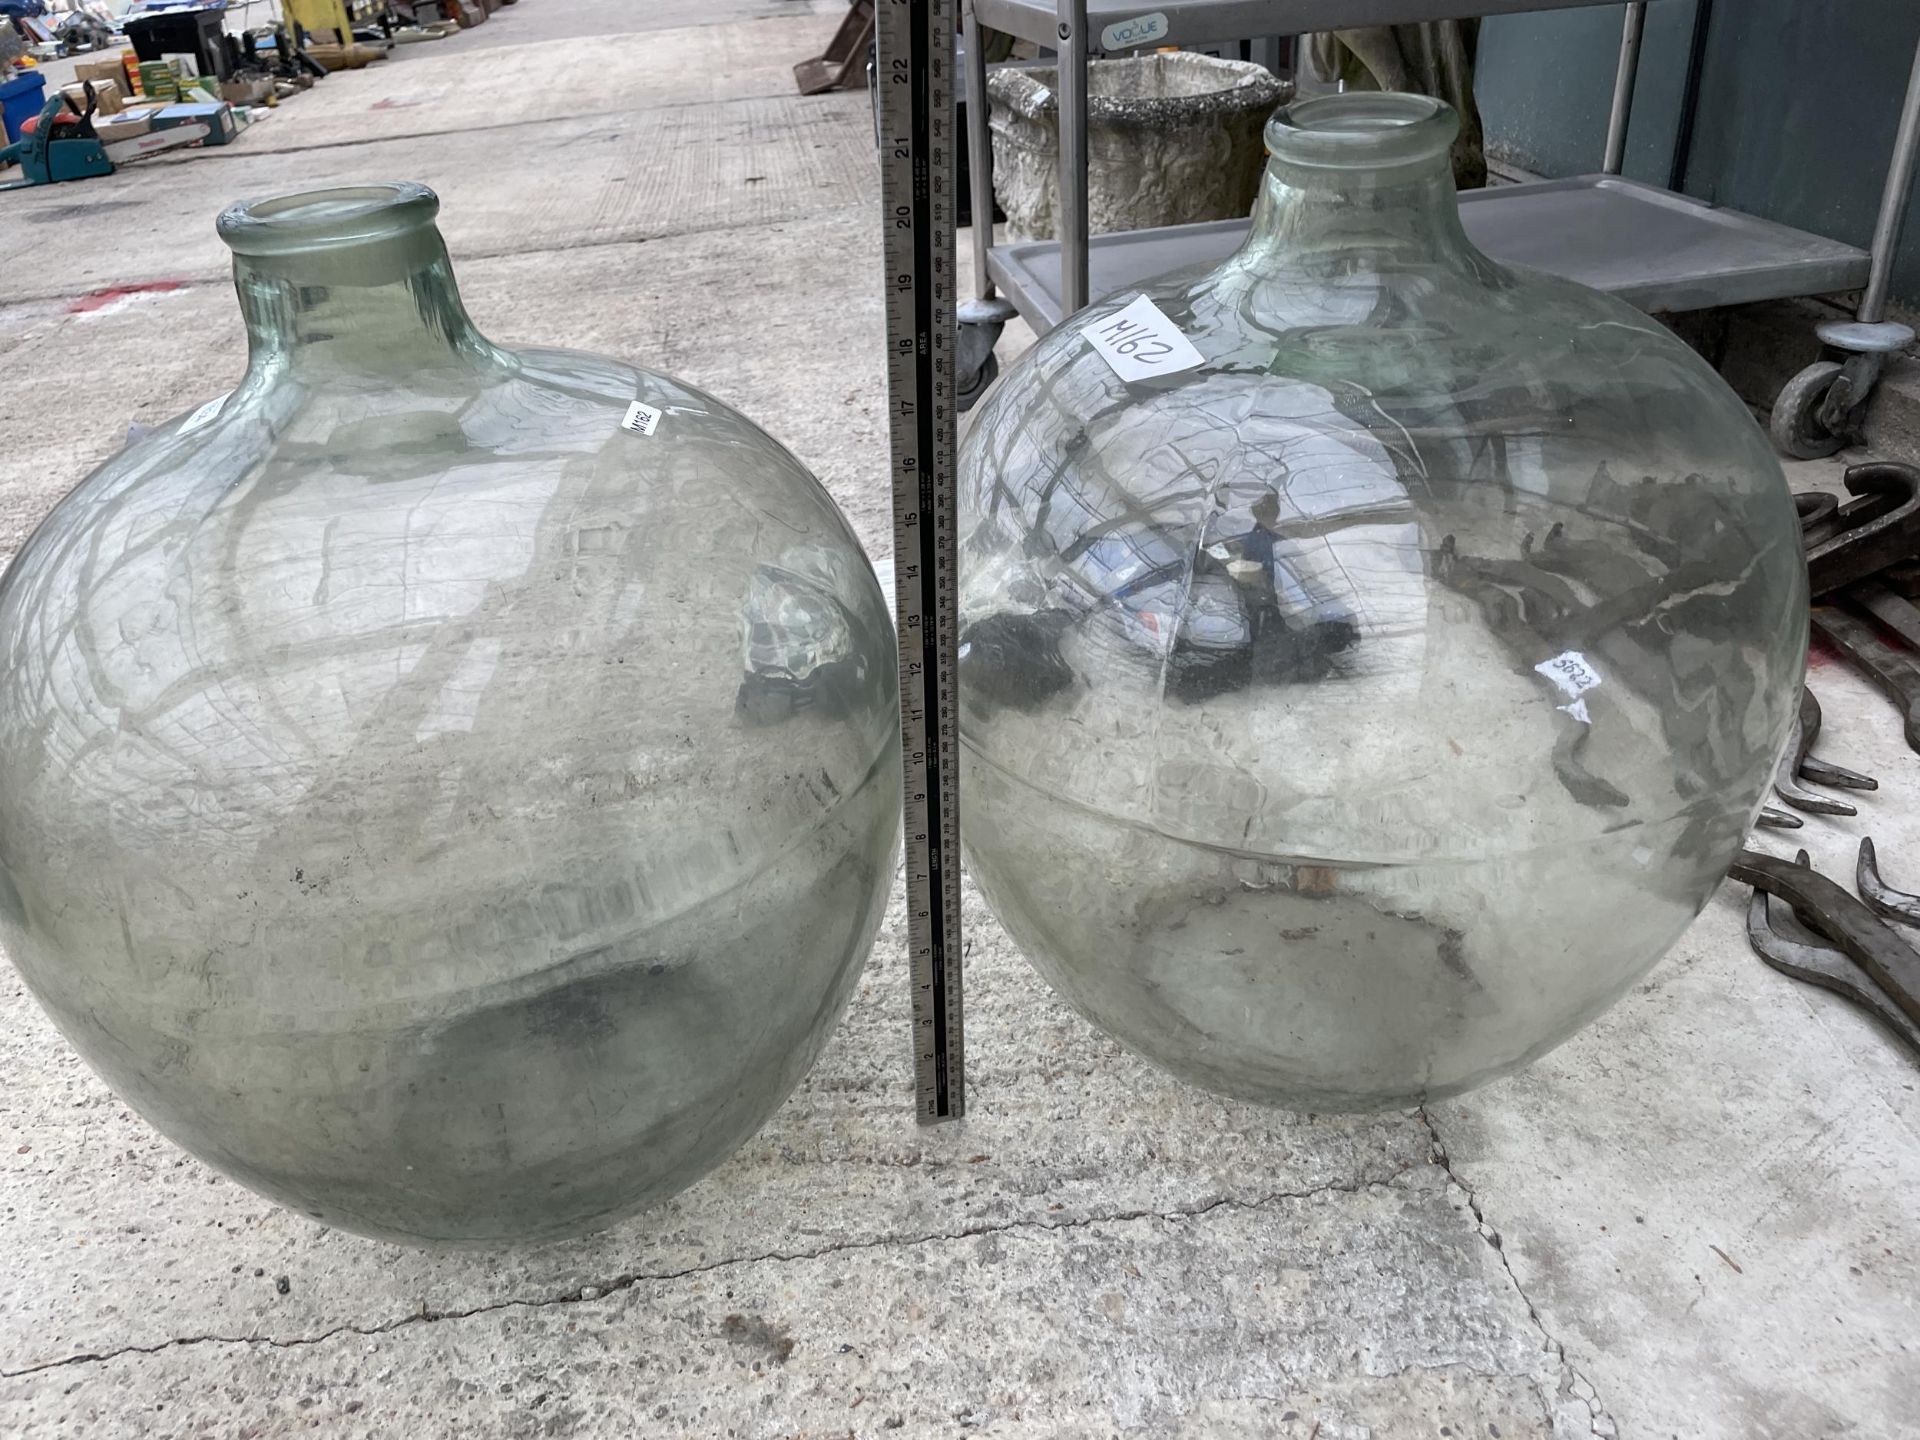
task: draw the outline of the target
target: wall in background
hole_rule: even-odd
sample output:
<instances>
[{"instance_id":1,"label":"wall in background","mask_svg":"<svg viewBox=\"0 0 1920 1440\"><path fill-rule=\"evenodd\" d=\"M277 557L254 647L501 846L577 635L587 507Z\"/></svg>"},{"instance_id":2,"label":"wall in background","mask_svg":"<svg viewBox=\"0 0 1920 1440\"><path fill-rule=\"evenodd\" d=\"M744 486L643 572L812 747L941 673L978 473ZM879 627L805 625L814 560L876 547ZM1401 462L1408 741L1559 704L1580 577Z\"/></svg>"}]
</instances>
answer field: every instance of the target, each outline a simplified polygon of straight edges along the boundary
<instances>
[{"instance_id":1,"label":"wall in background","mask_svg":"<svg viewBox=\"0 0 1920 1440\"><path fill-rule=\"evenodd\" d=\"M1707 32L1693 140L1681 189L1700 198L1864 246L1869 241L1904 90L1920 37L1920 5L1911 0L1714 0ZM1620 6L1491 18L1483 26L1476 91L1493 155L1512 164L1551 177L1599 169L1621 32ZM1667 185L1674 158L1688 50L1698 0L1651 0L1625 168L1630 177ZM1895 296L1908 309L1920 308L1920 202L1918 196L1908 217L1894 282Z\"/></svg>"}]
</instances>

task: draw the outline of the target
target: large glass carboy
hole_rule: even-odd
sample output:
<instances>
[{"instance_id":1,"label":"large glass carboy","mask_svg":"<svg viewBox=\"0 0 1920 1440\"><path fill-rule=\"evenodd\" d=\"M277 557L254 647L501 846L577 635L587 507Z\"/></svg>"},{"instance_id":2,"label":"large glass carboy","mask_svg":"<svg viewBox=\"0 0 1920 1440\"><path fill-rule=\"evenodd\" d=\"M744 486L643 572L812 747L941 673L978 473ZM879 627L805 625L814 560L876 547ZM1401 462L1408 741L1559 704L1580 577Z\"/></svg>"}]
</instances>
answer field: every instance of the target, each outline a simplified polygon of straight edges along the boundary
<instances>
[{"instance_id":1,"label":"large glass carboy","mask_svg":"<svg viewBox=\"0 0 1920 1440\"><path fill-rule=\"evenodd\" d=\"M1608 1006L1672 944L1714 890L1756 807L1794 709L1806 638L1806 589L1793 504L1760 429L1712 369L1654 319L1580 285L1492 263L1463 234L1447 158L1457 121L1438 100L1353 93L1291 105L1268 126L1269 165L1249 240L1225 263L1165 280L1114 296L1069 319L1013 366L976 414L961 457L962 723L967 860L996 914L1058 991L1099 1026L1188 1081L1233 1095L1312 1110L1399 1106L1463 1090L1535 1057Z\"/></svg>"},{"instance_id":2,"label":"large glass carboy","mask_svg":"<svg viewBox=\"0 0 1920 1440\"><path fill-rule=\"evenodd\" d=\"M32 537L0 584L0 941L70 1040L126 1100L174 1140L243 1182L325 1223L408 1242L486 1244L554 1238L605 1225L692 1182L755 1132L809 1068L855 984L892 881L899 797L895 656L886 602L855 537L819 483L777 442L726 405L669 377L585 354L494 346L467 319L424 187L370 185L241 205L222 216L252 349L240 388L130 446L79 485Z\"/></svg>"}]
</instances>

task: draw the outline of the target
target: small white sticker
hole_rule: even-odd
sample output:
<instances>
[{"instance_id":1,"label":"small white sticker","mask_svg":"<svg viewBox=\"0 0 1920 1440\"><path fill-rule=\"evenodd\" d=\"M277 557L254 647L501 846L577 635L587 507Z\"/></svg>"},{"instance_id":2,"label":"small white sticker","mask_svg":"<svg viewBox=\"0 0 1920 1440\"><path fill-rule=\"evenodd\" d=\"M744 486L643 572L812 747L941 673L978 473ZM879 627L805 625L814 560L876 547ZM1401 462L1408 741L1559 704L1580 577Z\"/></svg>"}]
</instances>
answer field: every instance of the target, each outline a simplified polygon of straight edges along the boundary
<instances>
[{"instance_id":1,"label":"small white sticker","mask_svg":"<svg viewBox=\"0 0 1920 1440\"><path fill-rule=\"evenodd\" d=\"M195 431L212 422L220 412L231 392L227 392L206 402L195 410L182 425L179 433L183 435Z\"/></svg>"},{"instance_id":2,"label":"small white sticker","mask_svg":"<svg viewBox=\"0 0 1920 1440\"><path fill-rule=\"evenodd\" d=\"M1082 332L1119 378L1129 382L1182 372L1204 363L1201 354L1148 297L1142 295L1119 311L1095 322Z\"/></svg>"},{"instance_id":3,"label":"small white sticker","mask_svg":"<svg viewBox=\"0 0 1920 1440\"><path fill-rule=\"evenodd\" d=\"M1571 701L1577 701L1591 689L1599 689L1599 671L1578 651L1562 651L1550 660L1543 660L1533 668L1553 683L1553 687ZM1578 710L1570 705L1561 705L1561 709L1583 724L1592 724L1586 717L1586 705L1579 705Z\"/></svg>"},{"instance_id":4,"label":"small white sticker","mask_svg":"<svg viewBox=\"0 0 1920 1440\"><path fill-rule=\"evenodd\" d=\"M1165 40L1170 28L1167 16L1162 12L1152 12L1108 25L1101 34L1101 47L1109 51L1126 49Z\"/></svg>"},{"instance_id":5,"label":"small white sticker","mask_svg":"<svg viewBox=\"0 0 1920 1440\"><path fill-rule=\"evenodd\" d=\"M653 435L664 412L636 401L631 403L621 424L621 429L645 436Z\"/></svg>"},{"instance_id":6,"label":"small white sticker","mask_svg":"<svg viewBox=\"0 0 1920 1440\"><path fill-rule=\"evenodd\" d=\"M1584 699L1576 699L1569 704L1556 707L1561 713L1565 713L1583 724L1591 725L1591 719Z\"/></svg>"}]
</instances>

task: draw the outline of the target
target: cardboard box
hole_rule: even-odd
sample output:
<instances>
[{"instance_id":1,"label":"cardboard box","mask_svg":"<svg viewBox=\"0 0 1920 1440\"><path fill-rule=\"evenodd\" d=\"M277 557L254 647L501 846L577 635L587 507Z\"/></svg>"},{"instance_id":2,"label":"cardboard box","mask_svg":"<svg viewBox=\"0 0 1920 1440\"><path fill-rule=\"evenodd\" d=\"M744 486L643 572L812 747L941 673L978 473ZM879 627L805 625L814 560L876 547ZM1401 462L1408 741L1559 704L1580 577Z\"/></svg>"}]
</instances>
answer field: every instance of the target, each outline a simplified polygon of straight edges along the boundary
<instances>
[{"instance_id":1,"label":"cardboard box","mask_svg":"<svg viewBox=\"0 0 1920 1440\"><path fill-rule=\"evenodd\" d=\"M141 62L135 49L127 48L121 52L121 69L127 78L129 88L128 92L131 97L141 97L143 93L140 71Z\"/></svg>"},{"instance_id":2,"label":"cardboard box","mask_svg":"<svg viewBox=\"0 0 1920 1440\"><path fill-rule=\"evenodd\" d=\"M138 69L140 92L143 97L167 101L177 100L179 95L178 76L173 67L165 61L145 61L139 63Z\"/></svg>"},{"instance_id":3,"label":"cardboard box","mask_svg":"<svg viewBox=\"0 0 1920 1440\"><path fill-rule=\"evenodd\" d=\"M118 86L124 98L132 93L124 63L118 59L98 61L82 61L76 64L75 71L76 82L94 81L97 85L104 81L112 81Z\"/></svg>"},{"instance_id":4,"label":"cardboard box","mask_svg":"<svg viewBox=\"0 0 1920 1440\"><path fill-rule=\"evenodd\" d=\"M152 129L156 131L196 123L207 123L211 132L202 143L208 147L229 144L238 132L232 109L227 103L212 103L168 105L162 108L152 117Z\"/></svg>"},{"instance_id":5,"label":"cardboard box","mask_svg":"<svg viewBox=\"0 0 1920 1440\"><path fill-rule=\"evenodd\" d=\"M136 110L117 115L108 120L96 121L96 133L101 142L108 145L124 140L138 138L150 133L152 112L148 110Z\"/></svg>"},{"instance_id":6,"label":"cardboard box","mask_svg":"<svg viewBox=\"0 0 1920 1440\"><path fill-rule=\"evenodd\" d=\"M140 91L145 98L166 101L178 101L183 91L198 76L181 57L170 57L162 60L140 62L138 68Z\"/></svg>"},{"instance_id":7,"label":"cardboard box","mask_svg":"<svg viewBox=\"0 0 1920 1440\"><path fill-rule=\"evenodd\" d=\"M125 104L118 84L112 80L93 81L96 114L100 116L116 115L125 109ZM75 83L63 87L62 92L77 113L85 114L87 108L86 83Z\"/></svg>"}]
</instances>

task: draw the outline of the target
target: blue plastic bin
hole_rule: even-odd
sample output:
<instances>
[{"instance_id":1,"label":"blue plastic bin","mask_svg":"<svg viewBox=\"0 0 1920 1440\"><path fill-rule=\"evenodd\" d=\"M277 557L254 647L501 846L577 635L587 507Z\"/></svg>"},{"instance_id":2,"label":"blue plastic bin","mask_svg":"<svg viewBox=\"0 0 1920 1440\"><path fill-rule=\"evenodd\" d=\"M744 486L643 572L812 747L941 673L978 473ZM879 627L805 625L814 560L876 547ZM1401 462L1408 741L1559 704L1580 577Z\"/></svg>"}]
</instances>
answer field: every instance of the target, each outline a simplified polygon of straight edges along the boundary
<instances>
[{"instance_id":1,"label":"blue plastic bin","mask_svg":"<svg viewBox=\"0 0 1920 1440\"><path fill-rule=\"evenodd\" d=\"M44 107L45 75L30 72L21 74L12 80L0 81L0 124L4 129L7 143L15 142L20 138L22 126L30 119L37 116Z\"/></svg>"}]
</instances>

